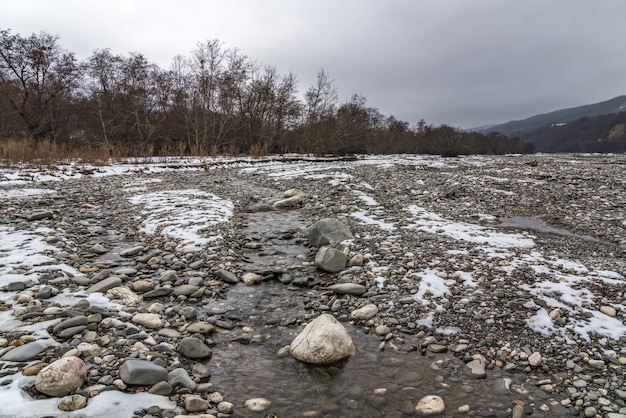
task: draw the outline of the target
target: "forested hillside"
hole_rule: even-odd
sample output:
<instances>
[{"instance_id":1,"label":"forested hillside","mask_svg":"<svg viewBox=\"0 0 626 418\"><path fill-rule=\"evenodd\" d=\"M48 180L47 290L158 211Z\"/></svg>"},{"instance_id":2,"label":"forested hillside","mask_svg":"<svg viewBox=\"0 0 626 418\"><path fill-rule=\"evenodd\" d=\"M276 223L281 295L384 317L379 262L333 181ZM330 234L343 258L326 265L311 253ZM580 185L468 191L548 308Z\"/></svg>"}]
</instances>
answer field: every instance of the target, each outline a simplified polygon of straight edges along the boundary
<instances>
[{"instance_id":1,"label":"forested hillside","mask_svg":"<svg viewBox=\"0 0 626 418\"><path fill-rule=\"evenodd\" d=\"M556 124L533 131L521 136L524 141L534 143L537 152L545 152L549 153L558 152L582 152L586 153L595 152L605 153L609 152L616 153L626 153L626 112L622 112L590 117L583 117L568 123Z\"/></svg>"},{"instance_id":2,"label":"forested hillside","mask_svg":"<svg viewBox=\"0 0 626 418\"><path fill-rule=\"evenodd\" d=\"M323 154L372 153L429 153L450 155L480 153L510 153L533 152L532 145L497 134L467 133L447 125L433 126L422 120L414 124L381 114L375 107L369 106L365 97L355 94L348 101L339 102L338 88L325 70L319 70L316 82L303 93L298 92L296 74L280 74L274 66L261 64L234 48L225 48L220 40L201 41L189 56L180 55L174 58L169 69L160 68L139 52L121 56L107 49L96 50L86 61L77 60L75 54L62 48L57 37L44 32L25 37L3 29L0 33L0 157L10 157L10 142L26 138L35 145L47 141L52 146L68 149L97 149L115 155L156 155L257 154L290 152Z\"/></svg>"}]
</instances>

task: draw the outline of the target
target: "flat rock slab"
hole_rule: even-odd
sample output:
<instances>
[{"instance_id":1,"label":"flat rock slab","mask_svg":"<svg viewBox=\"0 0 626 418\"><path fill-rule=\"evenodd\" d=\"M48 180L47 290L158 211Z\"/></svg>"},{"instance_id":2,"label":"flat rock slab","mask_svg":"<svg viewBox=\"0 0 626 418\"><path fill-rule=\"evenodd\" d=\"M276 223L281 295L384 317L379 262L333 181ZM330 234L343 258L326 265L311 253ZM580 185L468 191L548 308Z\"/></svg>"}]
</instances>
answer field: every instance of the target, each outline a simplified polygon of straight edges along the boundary
<instances>
[{"instance_id":1,"label":"flat rock slab","mask_svg":"<svg viewBox=\"0 0 626 418\"><path fill-rule=\"evenodd\" d=\"M89 288L87 289L87 293L95 293L99 292L102 293L106 293L110 289L121 286L122 284L122 279L117 276L111 276L100 281L94 284Z\"/></svg>"},{"instance_id":2,"label":"flat rock slab","mask_svg":"<svg viewBox=\"0 0 626 418\"><path fill-rule=\"evenodd\" d=\"M0 359L4 361L13 361L18 362L23 361L27 361L33 358L46 349L39 343L35 341L18 347L16 347L4 354Z\"/></svg>"}]
</instances>

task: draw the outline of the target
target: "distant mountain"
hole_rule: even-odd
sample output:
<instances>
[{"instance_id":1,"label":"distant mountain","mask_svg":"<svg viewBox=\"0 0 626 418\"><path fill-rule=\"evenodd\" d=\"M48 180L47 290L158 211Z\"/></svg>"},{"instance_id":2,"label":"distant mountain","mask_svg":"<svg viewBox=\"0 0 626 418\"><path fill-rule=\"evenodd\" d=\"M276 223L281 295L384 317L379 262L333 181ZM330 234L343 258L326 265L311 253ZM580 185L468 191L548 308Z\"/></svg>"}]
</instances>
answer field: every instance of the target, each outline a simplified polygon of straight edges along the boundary
<instances>
[{"instance_id":1,"label":"distant mountain","mask_svg":"<svg viewBox=\"0 0 626 418\"><path fill-rule=\"evenodd\" d=\"M601 115L617 113L626 111L626 95L622 95L609 100L597 103L559 110L543 114L533 116L522 120L512 121L503 124L482 126L466 130L483 133L496 132L512 137L524 137L531 132L543 128L553 126L561 126L570 122L575 121L583 117L591 117Z\"/></svg>"}]
</instances>

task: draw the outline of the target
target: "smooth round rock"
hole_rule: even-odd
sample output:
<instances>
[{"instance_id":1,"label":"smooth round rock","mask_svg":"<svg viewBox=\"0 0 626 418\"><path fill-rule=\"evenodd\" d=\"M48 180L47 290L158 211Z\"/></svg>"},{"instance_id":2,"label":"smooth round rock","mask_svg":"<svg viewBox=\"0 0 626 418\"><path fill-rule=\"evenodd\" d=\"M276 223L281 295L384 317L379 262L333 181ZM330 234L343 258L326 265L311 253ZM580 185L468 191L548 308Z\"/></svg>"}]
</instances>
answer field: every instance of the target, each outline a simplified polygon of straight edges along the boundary
<instances>
[{"instance_id":1,"label":"smooth round rock","mask_svg":"<svg viewBox=\"0 0 626 418\"><path fill-rule=\"evenodd\" d=\"M443 400L441 397L433 395L429 395L420 399L415 408L416 413L426 416L431 415L444 413L445 409L445 405Z\"/></svg>"},{"instance_id":2,"label":"smooth round rock","mask_svg":"<svg viewBox=\"0 0 626 418\"><path fill-rule=\"evenodd\" d=\"M87 367L83 360L74 356L68 356L57 360L42 369L37 375L35 381L35 387L40 392L50 396L64 396L81 387L85 380L87 375Z\"/></svg>"},{"instance_id":3,"label":"smooth round rock","mask_svg":"<svg viewBox=\"0 0 626 418\"><path fill-rule=\"evenodd\" d=\"M210 357L212 353L210 348L200 340L196 338L191 337L187 337L182 339L179 343L178 348L178 352L185 357L192 359L200 359Z\"/></svg>"}]
</instances>

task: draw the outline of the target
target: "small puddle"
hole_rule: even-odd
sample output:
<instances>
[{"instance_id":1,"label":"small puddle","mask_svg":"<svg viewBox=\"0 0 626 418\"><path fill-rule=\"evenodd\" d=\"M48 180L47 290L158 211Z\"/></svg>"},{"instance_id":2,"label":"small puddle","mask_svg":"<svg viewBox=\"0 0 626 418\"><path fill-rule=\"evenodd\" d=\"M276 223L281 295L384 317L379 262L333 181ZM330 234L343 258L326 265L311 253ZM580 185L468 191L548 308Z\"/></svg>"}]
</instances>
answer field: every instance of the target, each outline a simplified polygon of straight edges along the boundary
<instances>
[{"instance_id":1,"label":"small puddle","mask_svg":"<svg viewBox=\"0 0 626 418\"><path fill-rule=\"evenodd\" d=\"M597 242L604 242L601 240L592 236L574 233L565 229L554 227L539 219L528 217L502 217L497 220L501 223L497 226L504 227L525 229L565 236L582 239L583 240Z\"/></svg>"}]
</instances>

